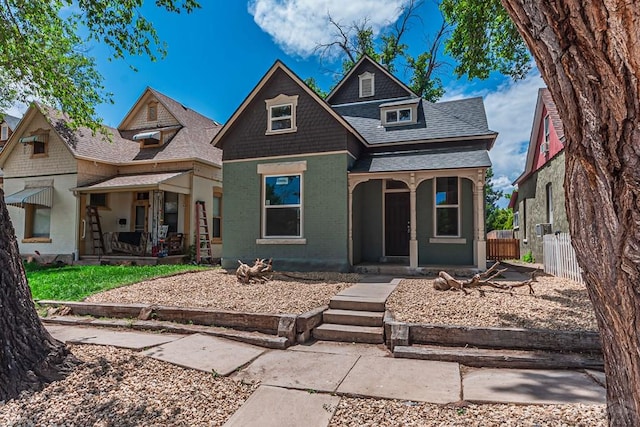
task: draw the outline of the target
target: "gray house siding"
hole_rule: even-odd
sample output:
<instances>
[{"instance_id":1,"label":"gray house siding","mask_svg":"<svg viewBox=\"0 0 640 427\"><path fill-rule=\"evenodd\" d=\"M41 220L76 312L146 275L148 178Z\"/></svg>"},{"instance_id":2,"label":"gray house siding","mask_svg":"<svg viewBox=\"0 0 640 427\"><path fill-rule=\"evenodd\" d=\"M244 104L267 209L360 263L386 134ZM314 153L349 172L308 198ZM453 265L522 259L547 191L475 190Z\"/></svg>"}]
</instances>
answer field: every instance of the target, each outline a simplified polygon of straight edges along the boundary
<instances>
[{"instance_id":1,"label":"gray house siding","mask_svg":"<svg viewBox=\"0 0 640 427\"><path fill-rule=\"evenodd\" d=\"M274 156L303 154L347 150L348 146L355 150L355 144L349 142L351 134L327 111L302 88L283 71L278 69L267 83L261 89L243 112L241 120L237 120L227 132L222 146L223 150L223 160L258 158ZM299 95L296 111L296 120L297 132L270 135L266 135L268 113L265 101L276 97L281 94L290 96Z\"/></svg>"},{"instance_id":2,"label":"gray house siding","mask_svg":"<svg viewBox=\"0 0 640 427\"><path fill-rule=\"evenodd\" d=\"M224 163L225 193L233 196L225 198L225 208L223 223L226 238L223 245L222 262L223 268L237 268L237 260L249 261L256 258L273 258L275 270L331 270L348 271L349 267L348 259L347 168L348 154L333 154L281 159L266 159ZM302 200L303 236L306 240L306 244L260 244L255 240L261 238L261 217L262 213L261 194L262 178L257 172L257 165L262 164L296 161L307 161L307 169L303 174Z\"/></svg>"},{"instance_id":3,"label":"gray house siding","mask_svg":"<svg viewBox=\"0 0 640 427\"><path fill-rule=\"evenodd\" d=\"M430 243L430 239L434 237L434 209L433 180L428 180L421 183L416 191L416 203L418 251L419 257L418 261L420 265L473 265L473 192L471 180L461 179L461 198L460 202L461 222L461 237L467 240L465 244Z\"/></svg>"},{"instance_id":4,"label":"gray house siding","mask_svg":"<svg viewBox=\"0 0 640 427\"><path fill-rule=\"evenodd\" d=\"M518 186L518 209L520 220L520 225L516 232L516 238L520 239L520 246L521 255L527 254L530 250L535 262L543 262L543 236L536 236L535 225L542 223L547 223L547 186L551 184L552 194L553 211L552 232L569 232L568 221L565 208L564 176L565 172L565 154L561 152ZM526 207L522 200L526 199Z\"/></svg>"},{"instance_id":5,"label":"gray house siding","mask_svg":"<svg viewBox=\"0 0 640 427\"><path fill-rule=\"evenodd\" d=\"M411 96L407 90L368 61L364 61L358 67L335 93L327 100L333 105L356 102L397 98ZM359 98L359 80L358 76L365 72L375 73L374 82L375 87L374 92L374 96L363 98Z\"/></svg>"},{"instance_id":6,"label":"gray house siding","mask_svg":"<svg viewBox=\"0 0 640 427\"><path fill-rule=\"evenodd\" d=\"M372 180L359 184L354 191L353 210L354 264L361 262L378 262L382 256L382 225L383 221L382 216L382 180ZM358 258L355 257L357 247Z\"/></svg>"}]
</instances>

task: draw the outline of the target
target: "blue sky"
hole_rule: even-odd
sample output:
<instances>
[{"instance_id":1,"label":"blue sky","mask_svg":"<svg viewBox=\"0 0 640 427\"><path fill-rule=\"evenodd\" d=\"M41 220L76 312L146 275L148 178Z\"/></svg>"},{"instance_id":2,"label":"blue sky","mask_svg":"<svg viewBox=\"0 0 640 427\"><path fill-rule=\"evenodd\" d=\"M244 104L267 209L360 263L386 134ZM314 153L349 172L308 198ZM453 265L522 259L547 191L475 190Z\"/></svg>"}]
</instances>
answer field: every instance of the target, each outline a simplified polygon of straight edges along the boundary
<instances>
[{"instance_id":1,"label":"blue sky","mask_svg":"<svg viewBox=\"0 0 640 427\"><path fill-rule=\"evenodd\" d=\"M328 12L336 21L347 24L366 18L376 32L396 21L406 0L236 0L232 1L202 1L202 8L191 14L168 14L150 5L143 8L142 13L154 23L159 35L168 45L168 56L154 63L145 58L131 57L124 61L109 61L110 52L102 45L90 45L88 53L96 57L107 90L113 93L114 105L99 105L98 112L108 126L117 126L145 88L150 86L203 114L222 123L226 121L276 59L280 59L302 78L313 77L325 91L334 84L334 75L329 71L339 69L339 62L321 61L313 53L313 47L331 37L333 29L328 22ZM510 191L510 184L522 171L538 89L545 85L535 70L524 80L515 83L508 78L497 75L486 81L458 80L453 74L453 60L439 75L447 90L443 100L472 96L484 97L490 128L501 133L491 153L496 187ZM421 20L413 22L405 41L414 55L426 49L429 33L440 25L441 17L434 2L426 0L419 11ZM402 67L396 75L403 81L409 80Z\"/></svg>"}]
</instances>

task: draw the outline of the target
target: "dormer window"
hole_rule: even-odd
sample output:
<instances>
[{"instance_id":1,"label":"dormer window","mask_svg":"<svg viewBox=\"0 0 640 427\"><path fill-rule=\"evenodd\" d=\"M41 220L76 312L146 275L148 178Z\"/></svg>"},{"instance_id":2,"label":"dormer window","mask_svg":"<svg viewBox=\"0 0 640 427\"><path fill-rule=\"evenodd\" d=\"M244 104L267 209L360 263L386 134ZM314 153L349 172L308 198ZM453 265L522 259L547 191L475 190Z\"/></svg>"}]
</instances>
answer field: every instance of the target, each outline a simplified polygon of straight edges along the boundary
<instances>
[{"instance_id":1,"label":"dormer window","mask_svg":"<svg viewBox=\"0 0 640 427\"><path fill-rule=\"evenodd\" d=\"M399 123L406 122L412 122L412 112L411 108L402 108L404 109L390 110L386 110L386 123L389 124Z\"/></svg>"},{"instance_id":2,"label":"dormer window","mask_svg":"<svg viewBox=\"0 0 640 427\"><path fill-rule=\"evenodd\" d=\"M5 141L8 139L9 135L9 129L7 124L2 124L2 126L0 128L0 140Z\"/></svg>"},{"instance_id":3,"label":"dormer window","mask_svg":"<svg viewBox=\"0 0 640 427\"><path fill-rule=\"evenodd\" d=\"M267 127L266 134L274 134L295 132L297 131L296 120L296 110L298 98L298 95L292 96L282 94L272 99L266 100L267 118Z\"/></svg>"},{"instance_id":4,"label":"dormer window","mask_svg":"<svg viewBox=\"0 0 640 427\"><path fill-rule=\"evenodd\" d=\"M375 92L375 74L368 72L359 75L359 97L361 98L374 96Z\"/></svg>"},{"instance_id":5,"label":"dormer window","mask_svg":"<svg viewBox=\"0 0 640 427\"><path fill-rule=\"evenodd\" d=\"M157 102L151 102L147 104L147 120L150 121L156 121L157 119Z\"/></svg>"},{"instance_id":6,"label":"dormer window","mask_svg":"<svg viewBox=\"0 0 640 427\"><path fill-rule=\"evenodd\" d=\"M162 145L162 133L159 131L151 131L149 132L145 132L139 133L133 136L133 141L140 141L140 148L155 147Z\"/></svg>"}]
</instances>

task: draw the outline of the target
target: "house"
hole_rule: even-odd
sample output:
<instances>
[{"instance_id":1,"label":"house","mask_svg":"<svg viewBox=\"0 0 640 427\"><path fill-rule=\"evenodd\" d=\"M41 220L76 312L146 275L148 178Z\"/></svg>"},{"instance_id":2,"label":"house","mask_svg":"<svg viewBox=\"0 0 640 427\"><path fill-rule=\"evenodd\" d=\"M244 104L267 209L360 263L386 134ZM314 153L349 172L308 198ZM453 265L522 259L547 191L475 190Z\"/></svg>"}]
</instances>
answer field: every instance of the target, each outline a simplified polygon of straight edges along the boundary
<instances>
[{"instance_id":1,"label":"house","mask_svg":"<svg viewBox=\"0 0 640 427\"><path fill-rule=\"evenodd\" d=\"M6 114L0 113L0 150L1 152L6 143L18 124L21 118L16 117ZM0 189L3 188L3 173L0 169Z\"/></svg>"},{"instance_id":2,"label":"house","mask_svg":"<svg viewBox=\"0 0 640 427\"><path fill-rule=\"evenodd\" d=\"M534 260L543 262L543 235L557 232L568 232L568 221L564 205L565 196L564 189L565 160L564 149L565 136L561 120L548 88L539 89L527 154L525 168L522 174L516 179L517 191L513 194L509 205L514 211L514 235L520 242L520 253L524 255L530 252Z\"/></svg>"},{"instance_id":3,"label":"house","mask_svg":"<svg viewBox=\"0 0 640 427\"><path fill-rule=\"evenodd\" d=\"M198 229L195 219L195 201L203 201L207 214L213 257L221 255L221 208L222 188L221 151L209 143L222 126L153 89L147 87L117 128L105 127L105 135L82 128L73 131L68 125L69 119L60 112L37 103L31 105L0 155L0 167L4 170L5 198L22 254L64 255L68 258L121 253L142 256L166 255L169 248L164 247L167 241L172 241L171 253L184 254L193 242ZM99 224L95 216L88 215L87 206L95 207Z\"/></svg>"},{"instance_id":4,"label":"house","mask_svg":"<svg viewBox=\"0 0 640 427\"><path fill-rule=\"evenodd\" d=\"M490 163L488 152L498 135L488 128L482 98L431 103L419 98L402 82L366 55L361 59L324 100L280 61L276 61L212 141L215 146L222 149L226 191L223 229L234 237L223 244L222 265L226 268L237 266L237 259L272 258L279 269L351 270L352 266L393 262L412 269L432 265L459 265L482 269L486 266L484 228L484 177Z\"/></svg>"}]
</instances>

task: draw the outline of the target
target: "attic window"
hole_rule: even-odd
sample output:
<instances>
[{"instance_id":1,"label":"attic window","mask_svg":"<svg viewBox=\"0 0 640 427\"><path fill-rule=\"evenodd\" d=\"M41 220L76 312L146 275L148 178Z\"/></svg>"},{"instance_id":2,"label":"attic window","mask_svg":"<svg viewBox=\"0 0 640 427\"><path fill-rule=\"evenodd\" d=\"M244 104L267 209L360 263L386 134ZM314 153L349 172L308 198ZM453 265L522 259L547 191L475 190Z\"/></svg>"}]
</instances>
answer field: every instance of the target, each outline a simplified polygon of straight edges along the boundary
<instances>
[{"instance_id":1,"label":"attic window","mask_svg":"<svg viewBox=\"0 0 640 427\"><path fill-rule=\"evenodd\" d=\"M153 131L149 132L145 132L139 133L133 136L133 141L140 141L140 148L149 147L153 147L158 146L162 144L162 136L160 131Z\"/></svg>"},{"instance_id":2,"label":"attic window","mask_svg":"<svg viewBox=\"0 0 640 427\"><path fill-rule=\"evenodd\" d=\"M412 112L411 108L402 108L404 109L388 110L385 113L385 122L388 124L407 122L412 122Z\"/></svg>"},{"instance_id":3,"label":"attic window","mask_svg":"<svg viewBox=\"0 0 640 427\"><path fill-rule=\"evenodd\" d=\"M0 129L0 140L4 141L8 139L8 131L9 129L7 125L5 124L3 124Z\"/></svg>"},{"instance_id":4,"label":"attic window","mask_svg":"<svg viewBox=\"0 0 640 427\"><path fill-rule=\"evenodd\" d=\"M359 98L374 96L375 92L375 74L368 72L359 75Z\"/></svg>"},{"instance_id":5,"label":"attic window","mask_svg":"<svg viewBox=\"0 0 640 427\"><path fill-rule=\"evenodd\" d=\"M151 102L147 104L147 120L150 121L156 121L157 119L157 103L155 102Z\"/></svg>"},{"instance_id":6,"label":"attic window","mask_svg":"<svg viewBox=\"0 0 640 427\"><path fill-rule=\"evenodd\" d=\"M266 100L267 116L267 129L266 134L274 134L294 132L297 132L296 119L296 111L298 96L289 96L282 94L272 99Z\"/></svg>"}]
</instances>

